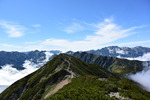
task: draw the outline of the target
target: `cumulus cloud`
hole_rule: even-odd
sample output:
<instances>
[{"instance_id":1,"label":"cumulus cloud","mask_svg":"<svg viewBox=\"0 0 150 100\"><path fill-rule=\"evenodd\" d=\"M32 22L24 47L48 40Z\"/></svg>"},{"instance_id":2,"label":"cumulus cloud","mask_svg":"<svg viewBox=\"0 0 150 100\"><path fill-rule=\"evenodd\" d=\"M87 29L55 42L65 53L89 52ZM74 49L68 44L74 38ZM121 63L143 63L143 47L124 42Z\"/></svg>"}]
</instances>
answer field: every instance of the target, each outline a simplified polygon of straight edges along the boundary
<instances>
[{"instance_id":1,"label":"cumulus cloud","mask_svg":"<svg viewBox=\"0 0 150 100\"><path fill-rule=\"evenodd\" d=\"M53 46L60 47L66 50L72 50L74 51L87 50L100 48L103 45L107 43L109 43L125 37L129 36L133 34L135 29L141 28L144 26L136 26L125 29L121 28L122 27L114 23L112 19L104 19L104 21L97 24L92 24L91 26L95 28L95 33L92 34L94 35L89 35L85 36L85 38L83 40L79 41L72 41L64 39L57 39L53 38L47 39L41 43L43 44L41 45L49 45Z\"/></svg>"},{"instance_id":2,"label":"cumulus cloud","mask_svg":"<svg viewBox=\"0 0 150 100\"><path fill-rule=\"evenodd\" d=\"M138 72L135 74L131 74L127 77L130 79L142 85L142 87L146 90L150 92L150 62L143 62L143 67L144 67L143 71L139 72Z\"/></svg>"},{"instance_id":3,"label":"cumulus cloud","mask_svg":"<svg viewBox=\"0 0 150 100\"><path fill-rule=\"evenodd\" d=\"M54 54L47 52L45 52L45 56L46 55L44 60L43 61L39 61L39 63L35 64L37 63L32 62L32 60L28 60L24 61L24 64L22 66L26 69L22 70L16 70L18 69L11 67L14 65L8 64L7 64L3 66L2 65L2 69L0 69L0 82L1 80L0 84L0 88L4 88L5 90L4 86L8 86L15 82L16 81L33 72L43 65L48 61L49 61L49 58Z\"/></svg>"},{"instance_id":4,"label":"cumulus cloud","mask_svg":"<svg viewBox=\"0 0 150 100\"><path fill-rule=\"evenodd\" d=\"M72 24L64 29L65 32L68 33L74 33L80 31L81 31L85 28L83 26L78 23L72 23Z\"/></svg>"},{"instance_id":5,"label":"cumulus cloud","mask_svg":"<svg viewBox=\"0 0 150 100\"><path fill-rule=\"evenodd\" d=\"M14 37L14 38L23 36L24 32L26 29L25 27L15 23L5 21L1 21L0 19L0 26L5 29L7 34L8 34L9 37Z\"/></svg>"},{"instance_id":6,"label":"cumulus cloud","mask_svg":"<svg viewBox=\"0 0 150 100\"><path fill-rule=\"evenodd\" d=\"M150 61L150 53L145 53L147 54L143 54L143 56L141 56L134 58L128 58L126 59L133 60L146 61Z\"/></svg>"},{"instance_id":7,"label":"cumulus cloud","mask_svg":"<svg viewBox=\"0 0 150 100\"><path fill-rule=\"evenodd\" d=\"M143 71L139 72L138 72L135 74L130 74L129 73L128 78L140 84L141 86L142 84L142 87L146 90L150 92L150 53L146 53L148 54L145 54L142 56L135 58L128 58L126 59L132 60L136 60L143 61Z\"/></svg>"}]
</instances>

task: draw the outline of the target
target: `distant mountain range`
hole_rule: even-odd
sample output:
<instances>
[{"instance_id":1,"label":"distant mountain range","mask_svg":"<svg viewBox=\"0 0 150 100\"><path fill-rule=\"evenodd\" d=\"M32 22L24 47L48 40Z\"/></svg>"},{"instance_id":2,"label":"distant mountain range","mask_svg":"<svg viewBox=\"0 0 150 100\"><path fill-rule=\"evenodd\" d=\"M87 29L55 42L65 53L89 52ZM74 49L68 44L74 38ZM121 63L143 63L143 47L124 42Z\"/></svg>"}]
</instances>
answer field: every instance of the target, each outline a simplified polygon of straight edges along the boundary
<instances>
[{"instance_id":1,"label":"distant mountain range","mask_svg":"<svg viewBox=\"0 0 150 100\"><path fill-rule=\"evenodd\" d=\"M110 47L106 47L101 49L95 50L90 50L85 52L90 53L97 55L107 56L118 57L118 56L122 57L131 58L135 58L141 56L143 56L143 54L150 53L150 48L146 47L139 46L131 48L127 47L123 47L113 46L108 46Z\"/></svg>"},{"instance_id":2,"label":"distant mountain range","mask_svg":"<svg viewBox=\"0 0 150 100\"><path fill-rule=\"evenodd\" d=\"M66 54L61 54L55 57L43 66L36 71L17 81L0 94L0 99L3 100L67 100L80 100L78 99L87 100L124 100L149 100L150 96L150 94L144 90L140 88L138 84L134 82L114 74L104 69L111 69L110 66L115 67L113 66L118 66L117 68L121 67L122 69L117 71L125 70L131 67L128 66L133 66L134 68L130 70L133 70L139 67L137 65L141 63L137 61L119 60L118 58L108 57L98 56L91 54L85 53L81 53L77 52L72 56ZM100 65L100 66L92 64L88 64L84 62L88 62L90 63L92 62ZM79 58L83 60L83 61L76 59ZM74 56L78 57L77 58L73 57Z\"/></svg>"},{"instance_id":3,"label":"distant mountain range","mask_svg":"<svg viewBox=\"0 0 150 100\"><path fill-rule=\"evenodd\" d=\"M11 66L19 70L20 70L24 69L23 65L26 60L29 60L35 63L36 64L41 62L46 59L47 55L48 52L50 54L48 59L47 61L51 59L56 56L56 55L61 53L62 52L58 50L46 51L42 51L34 50L36 51L22 52L12 52L0 51L0 70L1 68L1 67L7 64L10 64L14 66ZM103 49L93 50L85 51L85 52L97 55L106 56L116 57L129 58L135 58L141 56L143 56L143 54L150 53L150 48L146 47L137 46L137 47L132 48L126 47L110 46L109 47L101 48ZM69 54L73 54L75 52L69 51L65 53ZM82 52L81 50L80 52Z\"/></svg>"},{"instance_id":4,"label":"distant mountain range","mask_svg":"<svg viewBox=\"0 0 150 100\"><path fill-rule=\"evenodd\" d=\"M49 60L48 61L58 54L62 52L57 50L47 51L42 51L34 50L36 51L22 52L12 52L0 51L0 68L5 65L7 64L14 65L11 67L17 68L15 69L21 70L25 68L22 66L26 60L30 60L34 63L39 63L46 59L47 59ZM48 58L47 57L48 55Z\"/></svg>"}]
</instances>

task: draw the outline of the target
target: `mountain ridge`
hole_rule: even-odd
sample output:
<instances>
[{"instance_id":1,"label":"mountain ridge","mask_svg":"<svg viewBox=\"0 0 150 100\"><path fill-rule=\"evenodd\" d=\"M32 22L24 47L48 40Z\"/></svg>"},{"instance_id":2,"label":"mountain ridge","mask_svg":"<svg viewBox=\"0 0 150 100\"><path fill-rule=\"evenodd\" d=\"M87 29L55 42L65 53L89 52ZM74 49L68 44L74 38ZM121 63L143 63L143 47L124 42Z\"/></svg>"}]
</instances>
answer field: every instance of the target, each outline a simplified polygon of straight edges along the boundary
<instances>
[{"instance_id":1,"label":"mountain ridge","mask_svg":"<svg viewBox=\"0 0 150 100\"><path fill-rule=\"evenodd\" d=\"M113 73L120 74L122 75L128 73L135 73L143 70L143 63L142 61L132 60L132 61L130 60L117 58L115 57L106 56L96 55L90 53L82 52L77 52L70 54L69 52L69 54L85 62L90 64L94 64L98 65L107 70Z\"/></svg>"},{"instance_id":2,"label":"mountain ridge","mask_svg":"<svg viewBox=\"0 0 150 100\"><path fill-rule=\"evenodd\" d=\"M47 63L39 69L36 71L30 74L18 81L13 84L3 92L0 94L0 98L3 100L7 100L10 99L10 100L19 98L20 100L38 98L40 94L40 98L41 97L45 94L44 98L49 97L45 93L53 87L58 85L61 82L65 80L66 80L69 84L71 80L70 79L81 76L87 75L94 75L105 78L109 77L113 77L115 78L116 76L107 71L106 71L102 68L98 68L98 66L94 65L90 65L85 63L78 59L73 57L66 54L60 54ZM45 88L49 89L46 92ZM50 94L51 96L51 93Z\"/></svg>"},{"instance_id":3,"label":"mountain ridge","mask_svg":"<svg viewBox=\"0 0 150 100\"><path fill-rule=\"evenodd\" d=\"M36 63L40 63L40 61L42 61L46 59L46 55L45 53L47 52L52 54L52 55L49 59L49 60L51 59L58 54L62 52L57 50L56 51L52 50L53 51L42 51L34 50L36 51L22 52L16 52L18 51L12 52L0 51L0 70L1 68L1 67L7 64L9 64L14 65L11 67L18 69L18 70L22 70L25 68L22 66L26 60L31 60L32 62L38 64Z\"/></svg>"},{"instance_id":4,"label":"mountain ridge","mask_svg":"<svg viewBox=\"0 0 150 100\"><path fill-rule=\"evenodd\" d=\"M22 52L12 51L14 52L0 51L0 70L1 68L1 67L7 64L14 65L11 67L18 69L18 70L22 70L25 68L23 67L22 66L25 60L30 60L36 64L41 62L38 61L41 61L45 59L46 57L45 52L48 52L53 54L53 55L49 60L51 59L58 54L59 54L62 52L58 50L44 51L40 51L36 50L34 51ZM116 57L127 58L135 58L140 56L144 56L142 55L150 52L150 48L146 47L139 46L132 48L126 47L110 46L109 47L105 47L100 49L94 50L85 51L85 52L90 53L97 55L108 56ZM69 51L66 53L73 53L75 52ZM81 50L80 52L82 52Z\"/></svg>"},{"instance_id":5,"label":"mountain ridge","mask_svg":"<svg viewBox=\"0 0 150 100\"><path fill-rule=\"evenodd\" d=\"M137 46L132 48L128 47L124 47L114 46L107 46L109 47L100 48L102 49L92 50L86 51L84 52L91 53L97 55L107 56L118 57L118 56L122 57L131 58L135 58L141 56L142 56L147 53L150 53L150 48L148 47Z\"/></svg>"}]
</instances>

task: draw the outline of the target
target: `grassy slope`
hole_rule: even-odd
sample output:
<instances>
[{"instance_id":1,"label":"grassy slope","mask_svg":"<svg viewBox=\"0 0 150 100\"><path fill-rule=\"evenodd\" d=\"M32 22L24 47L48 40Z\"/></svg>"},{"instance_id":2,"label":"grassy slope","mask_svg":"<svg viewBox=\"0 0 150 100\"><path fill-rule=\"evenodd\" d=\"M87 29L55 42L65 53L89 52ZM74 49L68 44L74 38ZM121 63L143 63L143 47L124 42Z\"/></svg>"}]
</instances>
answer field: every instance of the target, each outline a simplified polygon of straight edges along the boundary
<instances>
[{"instance_id":1,"label":"grassy slope","mask_svg":"<svg viewBox=\"0 0 150 100\"><path fill-rule=\"evenodd\" d=\"M150 94L140 88L134 83L133 82L126 79L119 79L115 76L109 72L100 67L99 66L85 63L78 59L71 56L64 54L62 54L57 56L38 70L35 72L31 74L16 82L8 88L1 94L0 95L0 99L3 100L7 100L11 99L12 100L16 100L20 96L19 100L38 100L43 99L45 95L49 93L55 86L58 83L62 80L63 80L66 75L70 75L70 73L65 70L68 66L68 63L65 61L68 60L70 64L70 69L79 77L73 79L72 82L65 86L55 94L48 99L53 100L58 100L62 99L69 100L86 99L92 99L97 100L95 99L108 100L113 100L117 99L115 97L111 98L108 96L110 92L119 92L123 97L127 97L132 99L141 100L149 100L150 96ZM109 59L110 63L113 63L109 68L115 68L117 67L113 67L113 64L119 66L128 63L127 59L127 62L116 60L114 60L118 58L114 58L112 61L110 57ZM99 60L95 57L91 57L92 55L88 56L82 55L84 57L89 57L90 61L94 61L92 62ZM108 79L108 81L101 81L96 78L101 78L99 77ZM100 62L104 64L101 64L106 66L109 65L105 62ZM129 63L128 65L133 64L134 66L134 61L133 63Z\"/></svg>"},{"instance_id":2,"label":"grassy slope","mask_svg":"<svg viewBox=\"0 0 150 100\"><path fill-rule=\"evenodd\" d=\"M91 54L85 52L81 53L77 52L72 55L77 58L82 60L83 61L87 63L94 64L98 65L105 69L109 71L117 74L122 74L120 75L127 73L135 73L139 71L142 71L143 67L142 66L142 62L134 60L135 61L131 61L126 59L120 59L113 57L103 56L99 56Z\"/></svg>"},{"instance_id":3,"label":"grassy slope","mask_svg":"<svg viewBox=\"0 0 150 100\"><path fill-rule=\"evenodd\" d=\"M115 77L114 75L109 72L104 70L103 68L99 68L99 66L87 64L78 59L71 56L64 54L60 54L62 55L59 55L54 58L53 59L38 70L22 79L16 82L8 88L1 94L0 95L0 99L2 100L15 99L19 98L21 100L29 100L33 99L36 100L40 99L50 91L54 86L62 80L63 80L66 75L70 75L70 73L65 70L68 66L68 64L65 60L69 60L70 64L70 68L77 76L90 75L95 75L101 77L106 77L104 78L111 77Z\"/></svg>"},{"instance_id":4,"label":"grassy slope","mask_svg":"<svg viewBox=\"0 0 150 100\"><path fill-rule=\"evenodd\" d=\"M140 88L134 83L133 82L126 79L122 79L120 80L112 78L109 78L108 81L101 81L97 79L99 78L95 76L91 76L87 75L87 76L80 77L75 79L73 79L71 83L67 85L56 93L56 94L53 95L48 99L47 100L82 100L114 100L118 99L114 97L112 98L109 97L109 93L112 92L119 92L119 94L123 97L132 99L137 100L149 100L150 96L150 94L149 93L145 91Z\"/></svg>"}]
</instances>

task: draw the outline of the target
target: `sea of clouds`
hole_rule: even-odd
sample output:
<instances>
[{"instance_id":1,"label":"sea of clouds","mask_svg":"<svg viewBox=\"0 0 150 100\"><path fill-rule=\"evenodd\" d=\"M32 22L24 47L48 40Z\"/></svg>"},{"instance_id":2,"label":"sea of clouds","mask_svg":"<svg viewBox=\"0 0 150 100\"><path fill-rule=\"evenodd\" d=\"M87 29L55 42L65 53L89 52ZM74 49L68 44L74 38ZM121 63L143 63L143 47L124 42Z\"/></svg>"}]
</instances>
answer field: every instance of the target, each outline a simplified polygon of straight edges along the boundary
<instances>
[{"instance_id":1,"label":"sea of clouds","mask_svg":"<svg viewBox=\"0 0 150 100\"><path fill-rule=\"evenodd\" d=\"M7 64L3 66L2 65L2 69L0 69L0 93L13 83L18 80L29 74L33 72L46 63L53 54L48 52L45 52L46 58L46 59L41 62L40 62L37 64L36 65L33 61L32 63L32 59L30 60L28 60L24 61L24 64L22 66L26 69L22 70L16 70L18 69L11 67L14 65ZM129 73L128 78L142 85L144 89L150 92L150 62L147 61L150 61L150 53L148 53L136 58L125 58L131 60L136 60L143 61L143 71L139 72L138 72L135 74L130 74Z\"/></svg>"},{"instance_id":2,"label":"sea of clouds","mask_svg":"<svg viewBox=\"0 0 150 100\"><path fill-rule=\"evenodd\" d=\"M36 63L32 62L32 58L31 60L25 60L23 65L22 66L26 69L22 70L16 70L18 69L11 67L14 65L8 64L7 64L3 66L2 67L1 65L2 69L0 69L0 93L9 86L16 81L33 72L38 69L47 62L49 61L49 59L53 54L49 52L45 52L45 56L46 55L44 60L39 62L40 63Z\"/></svg>"},{"instance_id":3,"label":"sea of clouds","mask_svg":"<svg viewBox=\"0 0 150 100\"><path fill-rule=\"evenodd\" d=\"M142 56L135 58L128 58L126 59L132 60L136 60L143 61L143 70L140 72L135 73L137 74L130 74L129 73L128 78L140 84L141 86L142 84L142 87L146 90L150 92L150 53L146 53L148 54L145 54Z\"/></svg>"}]
</instances>

